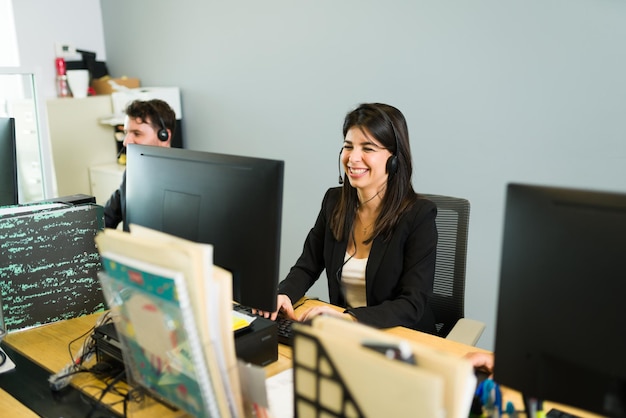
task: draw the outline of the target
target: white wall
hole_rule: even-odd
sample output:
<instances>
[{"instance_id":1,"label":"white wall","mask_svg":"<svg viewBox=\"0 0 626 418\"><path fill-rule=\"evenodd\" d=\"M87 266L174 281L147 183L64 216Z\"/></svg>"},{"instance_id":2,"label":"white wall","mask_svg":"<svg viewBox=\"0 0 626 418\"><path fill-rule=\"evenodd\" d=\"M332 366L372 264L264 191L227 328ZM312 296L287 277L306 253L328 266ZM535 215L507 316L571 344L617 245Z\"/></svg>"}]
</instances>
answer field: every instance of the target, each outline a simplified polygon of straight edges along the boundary
<instances>
[{"instance_id":1,"label":"white wall","mask_svg":"<svg viewBox=\"0 0 626 418\"><path fill-rule=\"evenodd\" d=\"M19 57L18 53L13 10L12 4L12 0L0 0L0 67L9 66L15 67L19 65Z\"/></svg>"},{"instance_id":2,"label":"white wall","mask_svg":"<svg viewBox=\"0 0 626 418\"><path fill-rule=\"evenodd\" d=\"M476 0L471 2L412 0L358 0L294 2L283 0L226 2L190 0L156 3L150 0L14 0L21 65L44 69L45 98L54 96L54 41L73 42L80 48L97 52L99 61L106 59L112 75L140 76L144 85L178 85L183 91L184 130L188 148L286 159L286 176L281 267L283 277L298 255L305 235L315 219L324 189L337 183L337 152L341 144L341 123L346 112L362 101L384 101L398 106L408 117L415 163L414 183L418 191L465 196L473 202L468 267L467 315L487 322L489 327L478 345L493 348L505 183L515 181L626 191L626 126L626 50L622 47L626 38L626 3L618 0ZM324 283L314 293L325 296Z\"/></svg>"}]
</instances>

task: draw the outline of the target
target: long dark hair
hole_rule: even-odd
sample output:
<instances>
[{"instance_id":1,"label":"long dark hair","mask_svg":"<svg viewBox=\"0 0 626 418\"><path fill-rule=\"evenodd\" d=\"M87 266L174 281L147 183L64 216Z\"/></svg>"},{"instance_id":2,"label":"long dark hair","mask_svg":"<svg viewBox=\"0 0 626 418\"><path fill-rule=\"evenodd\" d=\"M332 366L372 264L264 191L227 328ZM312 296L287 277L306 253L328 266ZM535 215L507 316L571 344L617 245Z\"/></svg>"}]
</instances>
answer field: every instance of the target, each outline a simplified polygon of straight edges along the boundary
<instances>
[{"instance_id":1,"label":"long dark hair","mask_svg":"<svg viewBox=\"0 0 626 418\"><path fill-rule=\"evenodd\" d=\"M385 193L382 200L381 211L376 220L374 230L365 243L369 243L376 237L380 235L385 239L389 238L403 213L414 203L417 197L412 185L412 162L407 125L403 114L395 107L380 103L364 103L346 115L343 126L343 134L344 138L350 129L356 127L371 135L393 154L391 158L397 158L397 168L393 175L389 175ZM333 211L330 226L336 240L347 240L351 232L359 202L356 189L352 187L344 174L343 187L341 197Z\"/></svg>"}]
</instances>

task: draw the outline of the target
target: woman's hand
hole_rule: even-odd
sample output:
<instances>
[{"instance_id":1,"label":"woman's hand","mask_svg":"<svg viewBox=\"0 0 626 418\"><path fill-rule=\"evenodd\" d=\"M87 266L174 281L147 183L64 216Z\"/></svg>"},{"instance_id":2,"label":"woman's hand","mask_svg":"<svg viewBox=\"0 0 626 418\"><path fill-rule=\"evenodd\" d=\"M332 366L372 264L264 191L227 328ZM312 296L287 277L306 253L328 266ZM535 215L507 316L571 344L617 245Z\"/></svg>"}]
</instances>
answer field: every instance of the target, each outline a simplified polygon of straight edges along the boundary
<instances>
[{"instance_id":1,"label":"woman's hand","mask_svg":"<svg viewBox=\"0 0 626 418\"><path fill-rule=\"evenodd\" d=\"M475 369L480 369L484 370L491 375L493 373L494 361L494 354L485 352L480 352L476 351L467 353L464 357L471 362Z\"/></svg>"},{"instance_id":2,"label":"woman's hand","mask_svg":"<svg viewBox=\"0 0 626 418\"><path fill-rule=\"evenodd\" d=\"M302 322L311 320L315 317L319 315L329 315L349 320L356 321L356 318L349 314L345 314L330 307L326 306L316 306L305 311L297 320Z\"/></svg>"},{"instance_id":3,"label":"woman's hand","mask_svg":"<svg viewBox=\"0 0 626 418\"><path fill-rule=\"evenodd\" d=\"M280 311L285 317L293 320L297 320L295 316L294 309L291 301L289 297L283 294L279 294L277 298L277 309L275 312L271 312L263 311L255 309L252 310L253 313L275 321Z\"/></svg>"}]
</instances>

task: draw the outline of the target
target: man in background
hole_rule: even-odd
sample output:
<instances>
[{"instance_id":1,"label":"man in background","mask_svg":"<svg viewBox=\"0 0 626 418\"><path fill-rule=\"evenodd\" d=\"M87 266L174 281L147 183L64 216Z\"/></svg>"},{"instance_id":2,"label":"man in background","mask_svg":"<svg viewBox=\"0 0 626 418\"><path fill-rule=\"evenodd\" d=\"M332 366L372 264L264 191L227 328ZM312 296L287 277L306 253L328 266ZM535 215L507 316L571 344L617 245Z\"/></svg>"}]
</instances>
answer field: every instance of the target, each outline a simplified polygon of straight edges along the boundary
<instances>
[{"instance_id":1,"label":"man in background","mask_svg":"<svg viewBox=\"0 0 626 418\"><path fill-rule=\"evenodd\" d=\"M171 147L172 136L175 131L176 117L174 110L163 100L154 99L146 101L136 100L128 105L125 111L124 136L123 147L133 144L167 147ZM116 228L122 221L125 232L129 230L126 220L126 172L120 186L111 196L104 207L105 228Z\"/></svg>"}]
</instances>

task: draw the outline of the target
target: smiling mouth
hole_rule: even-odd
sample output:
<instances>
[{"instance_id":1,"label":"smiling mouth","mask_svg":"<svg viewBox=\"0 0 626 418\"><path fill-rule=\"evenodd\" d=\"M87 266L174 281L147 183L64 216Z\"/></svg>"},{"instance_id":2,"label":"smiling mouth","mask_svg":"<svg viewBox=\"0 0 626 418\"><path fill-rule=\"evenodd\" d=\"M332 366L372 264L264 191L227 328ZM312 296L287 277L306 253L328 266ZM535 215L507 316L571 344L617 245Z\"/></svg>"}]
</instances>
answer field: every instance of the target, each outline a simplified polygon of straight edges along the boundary
<instances>
[{"instance_id":1,"label":"smiling mouth","mask_svg":"<svg viewBox=\"0 0 626 418\"><path fill-rule=\"evenodd\" d=\"M356 175L360 175L363 174L368 171L367 169L363 168L356 169L354 168L349 168L349 172L352 174Z\"/></svg>"}]
</instances>

